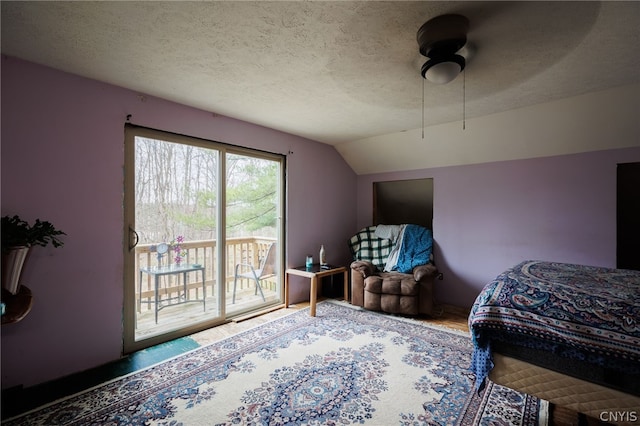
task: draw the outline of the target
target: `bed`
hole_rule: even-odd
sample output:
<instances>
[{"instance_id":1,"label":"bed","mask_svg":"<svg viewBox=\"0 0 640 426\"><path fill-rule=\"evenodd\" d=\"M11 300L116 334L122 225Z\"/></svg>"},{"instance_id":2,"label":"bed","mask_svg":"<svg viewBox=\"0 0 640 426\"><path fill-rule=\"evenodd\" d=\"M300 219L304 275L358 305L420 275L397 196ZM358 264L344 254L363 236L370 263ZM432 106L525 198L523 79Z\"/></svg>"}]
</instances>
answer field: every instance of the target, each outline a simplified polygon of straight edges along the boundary
<instances>
[{"instance_id":1,"label":"bed","mask_svg":"<svg viewBox=\"0 0 640 426\"><path fill-rule=\"evenodd\" d=\"M602 420L627 421L640 417L640 271L636 271L542 261L525 261L504 272L485 286L472 307L469 320L474 346L472 369L476 376L476 388L481 390L486 379L539 397L554 403Z\"/></svg>"}]
</instances>

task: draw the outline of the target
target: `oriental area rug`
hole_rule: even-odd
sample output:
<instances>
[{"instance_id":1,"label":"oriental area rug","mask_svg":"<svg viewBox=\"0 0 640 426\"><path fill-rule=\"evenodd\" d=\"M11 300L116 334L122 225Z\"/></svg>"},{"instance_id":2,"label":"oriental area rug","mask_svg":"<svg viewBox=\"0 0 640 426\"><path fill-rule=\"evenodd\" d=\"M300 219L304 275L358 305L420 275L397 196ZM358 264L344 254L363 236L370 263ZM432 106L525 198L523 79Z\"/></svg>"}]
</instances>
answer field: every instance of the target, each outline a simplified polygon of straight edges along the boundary
<instances>
[{"instance_id":1,"label":"oriental area rug","mask_svg":"<svg viewBox=\"0 0 640 426\"><path fill-rule=\"evenodd\" d=\"M7 421L7 425L162 425L170 426L231 425L342 425L357 424L380 425L536 425L546 423L547 403L490 382L480 394L474 392L473 375L469 370L472 346L469 334L428 326L421 322L354 308L344 302L324 302L318 304L316 317L310 317L308 307L244 332L66 398Z\"/></svg>"}]
</instances>

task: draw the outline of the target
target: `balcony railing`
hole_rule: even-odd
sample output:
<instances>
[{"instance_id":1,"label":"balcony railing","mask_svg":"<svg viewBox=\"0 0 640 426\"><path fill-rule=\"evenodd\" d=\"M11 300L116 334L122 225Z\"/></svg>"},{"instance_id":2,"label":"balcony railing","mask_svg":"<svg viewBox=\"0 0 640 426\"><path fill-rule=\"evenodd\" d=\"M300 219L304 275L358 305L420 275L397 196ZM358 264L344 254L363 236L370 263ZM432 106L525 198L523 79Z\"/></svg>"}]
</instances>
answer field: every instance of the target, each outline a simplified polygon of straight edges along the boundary
<instances>
[{"instance_id":1,"label":"balcony railing","mask_svg":"<svg viewBox=\"0 0 640 426\"><path fill-rule=\"evenodd\" d=\"M235 265L241 263L250 264L257 268L265 255L270 245L275 242L275 238L261 237L248 237L244 238L231 238L226 241L225 291L230 294L233 290L234 273ZM207 298L217 294L216 284L218 260L216 240L183 241L180 246L186 254L182 259L182 264L201 264L204 268L205 290ZM156 244L139 244L136 248L136 270L158 266L169 266L174 264L174 254L170 251L159 259L155 250ZM155 295L155 286L152 276L144 274L141 283L135 282L137 308L138 312L152 308ZM166 275L159 291L161 299L176 297L182 292L183 284L179 275ZM187 274L187 280L188 297L196 299L202 298L202 279L200 274ZM254 287L256 282L246 279L239 279L237 291L241 292L245 289ZM262 280L263 287L274 290L277 284L275 276L272 280ZM136 280L140 279L136 273Z\"/></svg>"}]
</instances>

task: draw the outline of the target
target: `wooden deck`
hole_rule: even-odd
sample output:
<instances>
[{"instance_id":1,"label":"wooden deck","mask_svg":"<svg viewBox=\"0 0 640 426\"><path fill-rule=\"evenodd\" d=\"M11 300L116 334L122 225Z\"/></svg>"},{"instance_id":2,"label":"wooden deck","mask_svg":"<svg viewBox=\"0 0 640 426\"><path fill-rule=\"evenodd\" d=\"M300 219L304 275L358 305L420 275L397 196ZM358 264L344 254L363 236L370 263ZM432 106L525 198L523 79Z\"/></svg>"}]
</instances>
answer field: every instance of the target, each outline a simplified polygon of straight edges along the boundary
<instances>
[{"instance_id":1,"label":"wooden deck","mask_svg":"<svg viewBox=\"0 0 640 426\"><path fill-rule=\"evenodd\" d=\"M140 340L220 317L219 301L217 297L216 270L219 266L217 256L217 242L213 240L184 241L180 245L184 254L183 265L193 265L202 268L188 270L186 274L181 273L179 265L174 265L174 258L171 254L158 255L156 244L139 244L136 248L136 270L141 272L136 276L135 288L136 308L135 341ZM238 264L258 266L275 240L266 237L227 238L224 247L226 258L224 285L227 318L243 313L262 305L274 304L278 301L276 289L279 281L278 276L261 280L261 287L267 302L262 301L261 293L255 294L255 283L253 279L239 278L237 284L236 303L232 303L233 295L234 272ZM183 300L185 280L188 294L187 299L194 301L170 306L165 302L159 303L158 318L156 323L155 299L157 291L162 300L169 298L175 302ZM203 285L206 298L203 310ZM176 272L164 273L174 267ZM249 272L245 266L240 272ZM158 269L163 270L162 274L157 273Z\"/></svg>"},{"instance_id":2,"label":"wooden deck","mask_svg":"<svg viewBox=\"0 0 640 426\"><path fill-rule=\"evenodd\" d=\"M143 309L137 313L136 340L140 340L201 322L208 319L212 319L220 316L217 297L210 296L206 298L205 311L201 301L196 301L164 307L158 311L158 323L155 322L155 310L152 303L148 309ZM246 311L261 304L269 304L278 302L276 291L268 287L262 287L266 302L263 302L259 292L255 296L255 286L240 289L236 295L236 303L232 305L232 291L226 294L227 303L226 308L226 317L231 317Z\"/></svg>"}]
</instances>

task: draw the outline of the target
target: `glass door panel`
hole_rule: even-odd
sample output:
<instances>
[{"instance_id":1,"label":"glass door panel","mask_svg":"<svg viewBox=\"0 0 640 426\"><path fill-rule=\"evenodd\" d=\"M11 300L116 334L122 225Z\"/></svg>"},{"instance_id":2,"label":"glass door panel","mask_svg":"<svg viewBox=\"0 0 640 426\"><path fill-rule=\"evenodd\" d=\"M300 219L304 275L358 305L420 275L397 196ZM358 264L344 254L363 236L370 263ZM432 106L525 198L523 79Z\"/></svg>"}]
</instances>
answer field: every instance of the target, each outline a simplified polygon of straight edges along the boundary
<instances>
[{"instance_id":1,"label":"glass door panel","mask_svg":"<svg viewBox=\"0 0 640 426\"><path fill-rule=\"evenodd\" d=\"M281 161L238 153L226 153L226 196L225 233L227 290L226 295L226 312L229 317L281 301L280 246L279 242L281 210Z\"/></svg>"},{"instance_id":2,"label":"glass door panel","mask_svg":"<svg viewBox=\"0 0 640 426\"><path fill-rule=\"evenodd\" d=\"M147 137L135 136L134 145L135 183L134 187L135 211L135 231L138 239L134 255L135 269L135 342L184 329L222 317L221 306L221 297L217 283L218 258L217 249L217 215L219 151L205 147Z\"/></svg>"}]
</instances>

